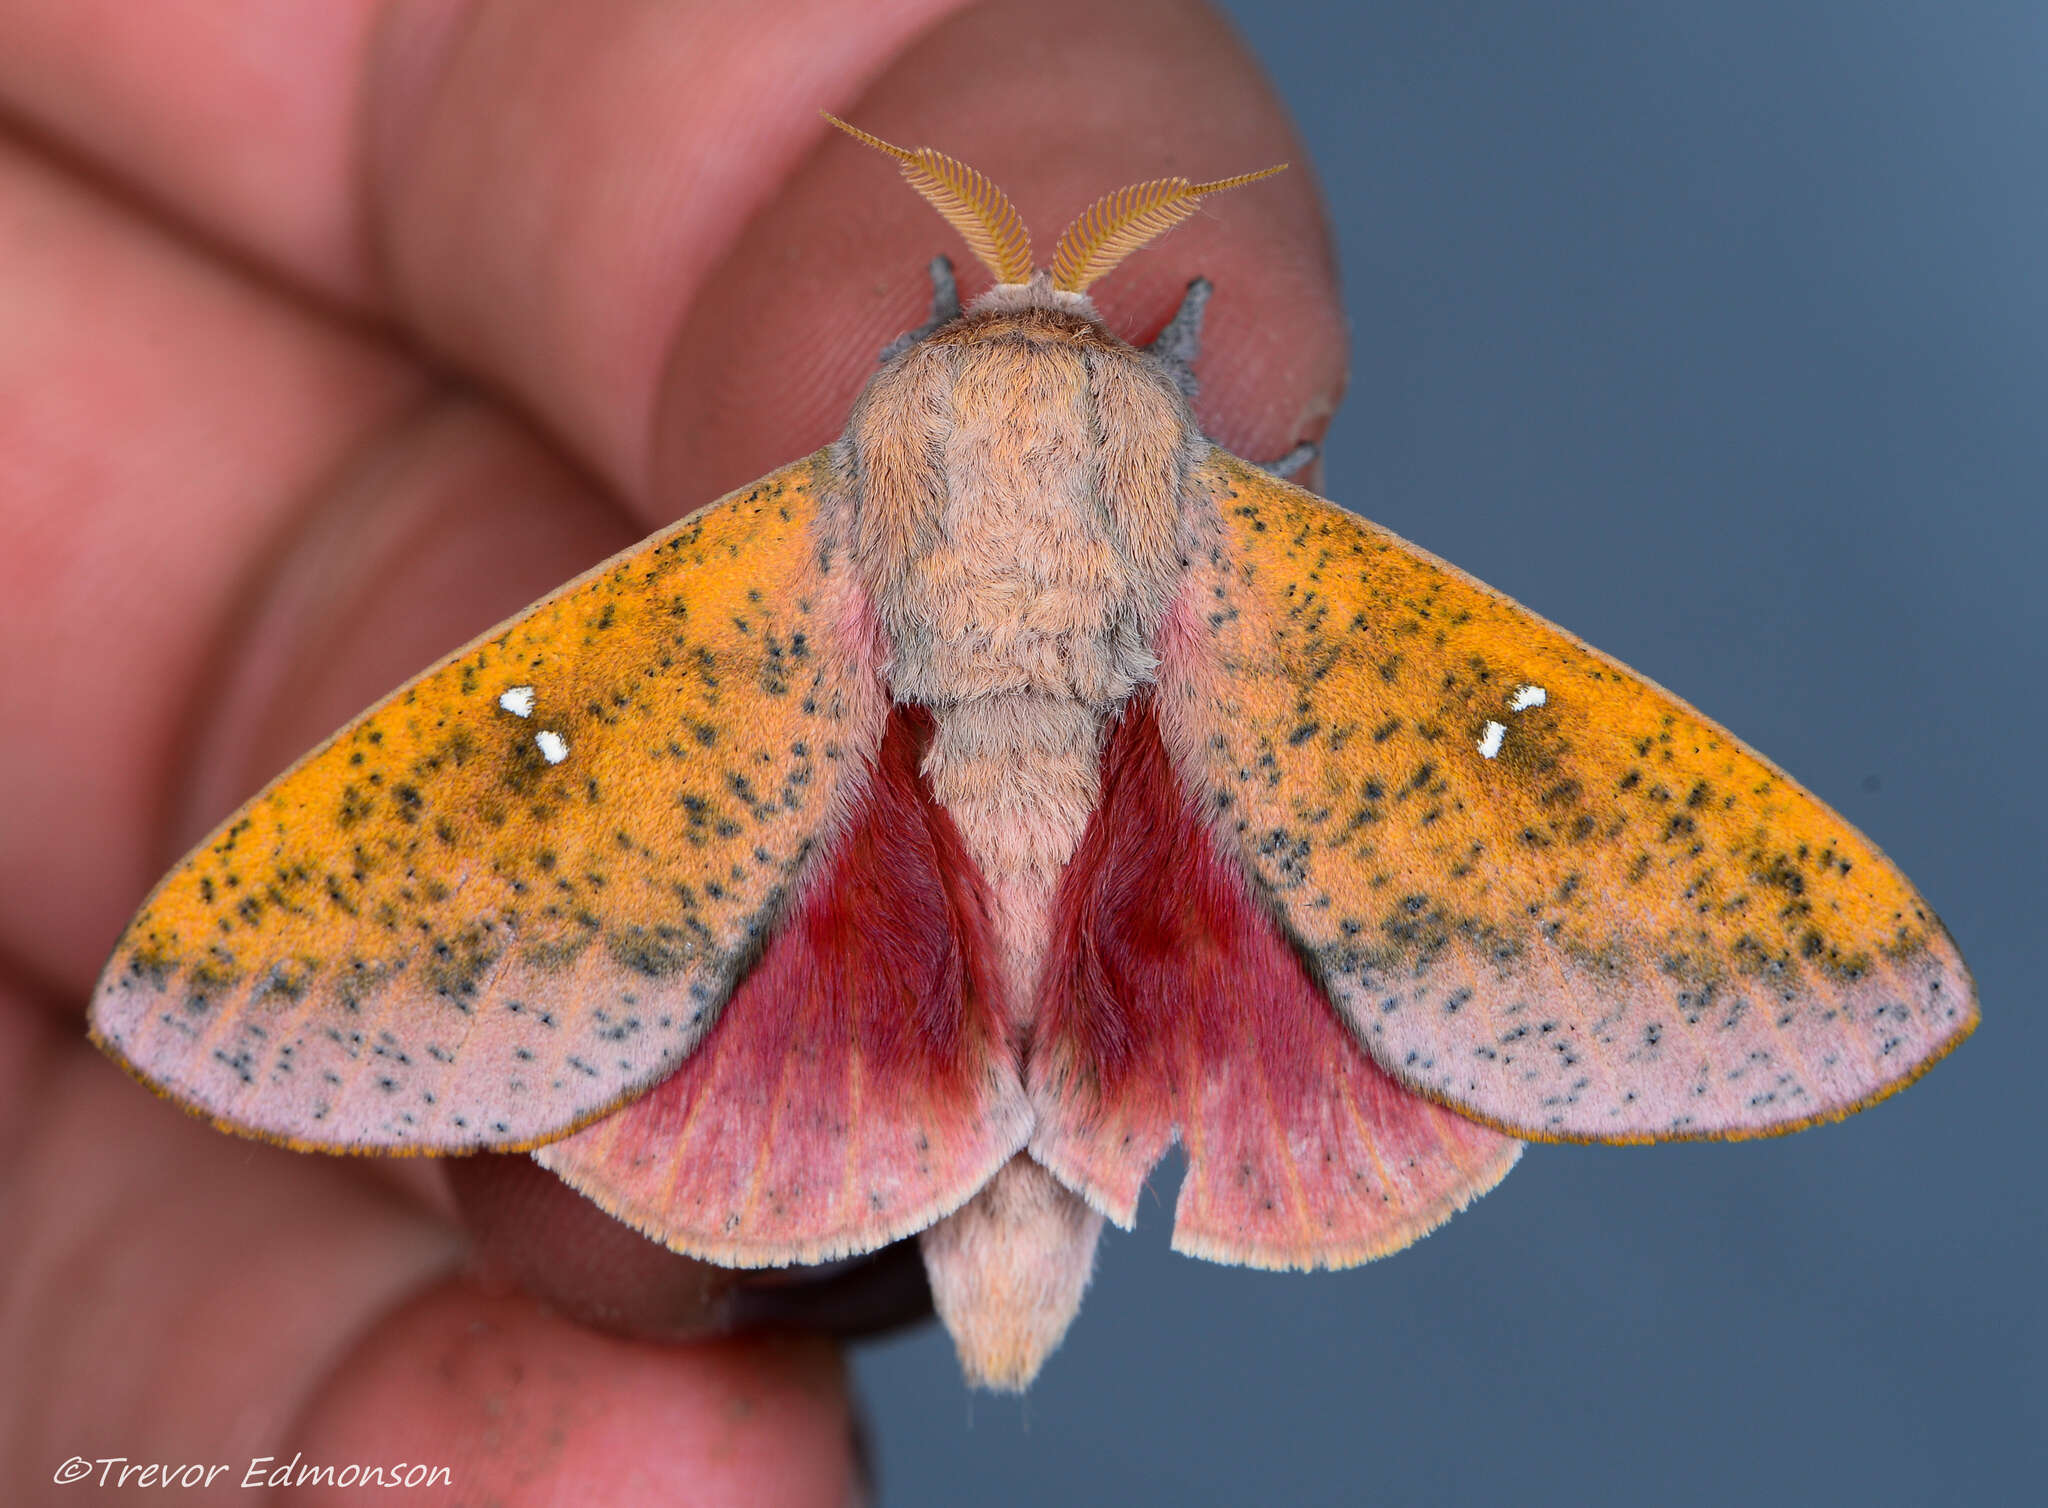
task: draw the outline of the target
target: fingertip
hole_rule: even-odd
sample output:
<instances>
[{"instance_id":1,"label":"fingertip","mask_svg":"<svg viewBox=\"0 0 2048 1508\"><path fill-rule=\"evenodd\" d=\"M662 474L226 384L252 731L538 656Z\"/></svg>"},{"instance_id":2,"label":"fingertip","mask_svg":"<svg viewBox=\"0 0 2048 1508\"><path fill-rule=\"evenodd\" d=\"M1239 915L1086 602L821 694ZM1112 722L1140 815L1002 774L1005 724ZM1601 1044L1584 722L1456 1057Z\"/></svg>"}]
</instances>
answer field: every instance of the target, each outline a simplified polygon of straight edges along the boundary
<instances>
[{"instance_id":1,"label":"fingertip","mask_svg":"<svg viewBox=\"0 0 2048 1508\"><path fill-rule=\"evenodd\" d=\"M904 1241L862 1257L822 1265L743 1270L724 1268L679 1254L616 1220L528 1156L485 1154L447 1161L447 1175L464 1223L473 1237L471 1273L488 1287L535 1295L569 1318L627 1337L670 1341L699 1340L750 1330L774 1330L849 1338L883 1332L931 1317L931 1296L915 1241Z\"/></svg>"},{"instance_id":2,"label":"fingertip","mask_svg":"<svg viewBox=\"0 0 2048 1508\"><path fill-rule=\"evenodd\" d=\"M685 1347L632 1341L586 1329L529 1298L492 1294L470 1281L451 1281L391 1313L336 1371L277 1458L317 1468L354 1462L409 1463L439 1471L462 1501L842 1505L855 1497L863 1459L842 1360L827 1340L779 1335L739 1337Z\"/></svg>"},{"instance_id":3,"label":"fingertip","mask_svg":"<svg viewBox=\"0 0 2048 1508\"><path fill-rule=\"evenodd\" d=\"M676 1254L612 1218L525 1155L481 1154L448 1162L448 1177L465 1225L472 1234L472 1274L489 1288L521 1291L542 1300L569 1318L613 1333L650 1339L685 1339L719 1335L730 1329L728 1296L742 1274Z\"/></svg>"},{"instance_id":4,"label":"fingertip","mask_svg":"<svg viewBox=\"0 0 2048 1508\"><path fill-rule=\"evenodd\" d=\"M1150 0L1109 8L1078 0L1044 0L1036 5L986 4L959 13L921 38L844 110L858 126L906 146L935 145L1000 183L1029 225L1041 264L1067 222L1097 196L1125 184L1176 173L1203 180L1291 160L1291 172L1218 196L1187 222L1090 290L1112 330L1144 340L1170 315L1190 277L1207 274L1219 287L1198 367L1203 425L1225 446L1256 457L1281 455L1334 407L1343 385L1346 343L1330 240L1315 179L1281 103L1225 21L1192 0ZM924 269L935 250L952 256L969 299L990 279L880 155L818 123L818 145L775 201L753 219L678 331L657 408L656 507L673 514L715 497L834 437L885 343L922 320L929 289Z\"/></svg>"}]
</instances>

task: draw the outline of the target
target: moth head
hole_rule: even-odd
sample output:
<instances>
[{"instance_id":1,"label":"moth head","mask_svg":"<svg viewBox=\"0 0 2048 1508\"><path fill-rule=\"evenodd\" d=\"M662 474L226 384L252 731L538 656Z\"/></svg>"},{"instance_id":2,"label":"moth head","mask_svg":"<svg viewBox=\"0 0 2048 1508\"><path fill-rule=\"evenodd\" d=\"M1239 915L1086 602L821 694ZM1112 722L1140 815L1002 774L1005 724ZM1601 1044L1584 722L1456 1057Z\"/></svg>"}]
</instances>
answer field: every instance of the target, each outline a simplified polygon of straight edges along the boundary
<instances>
[{"instance_id":1,"label":"moth head","mask_svg":"<svg viewBox=\"0 0 2048 1508\"><path fill-rule=\"evenodd\" d=\"M962 235L970 250L992 272L998 288L1027 286L1041 280L1053 292L1078 296L1135 251L1187 218L1203 198L1284 172L1286 163L1234 177L1197 184L1177 175L1123 187L1096 200L1063 230L1048 268L1035 270L1029 232L1004 192L978 171L929 147L910 149L895 146L826 113L824 118L852 137L898 160L903 177Z\"/></svg>"}]
</instances>

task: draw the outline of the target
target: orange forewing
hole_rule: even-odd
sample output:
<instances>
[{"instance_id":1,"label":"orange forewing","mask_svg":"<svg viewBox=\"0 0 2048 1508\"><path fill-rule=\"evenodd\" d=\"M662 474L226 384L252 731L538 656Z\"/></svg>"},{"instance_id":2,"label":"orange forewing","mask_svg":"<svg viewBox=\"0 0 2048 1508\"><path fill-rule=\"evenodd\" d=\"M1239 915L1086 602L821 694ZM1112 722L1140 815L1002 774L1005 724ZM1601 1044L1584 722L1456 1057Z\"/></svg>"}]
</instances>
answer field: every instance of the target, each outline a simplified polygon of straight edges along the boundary
<instances>
[{"instance_id":1,"label":"orange forewing","mask_svg":"<svg viewBox=\"0 0 2048 1508\"><path fill-rule=\"evenodd\" d=\"M1209 538L1170 628L1161 679L1162 720L1182 771L1218 831L1243 859L1361 1041L1403 1083L1487 1123L1527 1137L1624 1141L1765 1134L1847 1114L1909 1081L1969 1032L1977 1017L1971 978L1932 910L1871 842L1785 775L1676 698L1445 563L1320 499L1216 451L1198 479L1213 505Z\"/></svg>"},{"instance_id":2,"label":"orange forewing","mask_svg":"<svg viewBox=\"0 0 2048 1508\"><path fill-rule=\"evenodd\" d=\"M818 455L768 476L590 571L385 699L277 779L164 879L121 938L93 1000L93 1035L146 1081L233 1129L318 1149L448 1151L529 1146L565 1133L662 1079L707 1032L755 944L864 778L886 704L849 595L813 531L828 464Z\"/></svg>"}]
</instances>

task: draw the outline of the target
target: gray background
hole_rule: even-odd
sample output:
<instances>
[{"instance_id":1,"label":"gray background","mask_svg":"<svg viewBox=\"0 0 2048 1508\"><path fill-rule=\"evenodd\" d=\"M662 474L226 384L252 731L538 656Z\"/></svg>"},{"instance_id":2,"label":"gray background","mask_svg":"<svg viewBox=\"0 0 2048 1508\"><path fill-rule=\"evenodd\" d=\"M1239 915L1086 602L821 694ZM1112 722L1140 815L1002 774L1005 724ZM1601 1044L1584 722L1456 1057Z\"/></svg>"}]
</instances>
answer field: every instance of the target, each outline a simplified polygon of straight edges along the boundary
<instances>
[{"instance_id":1,"label":"gray background","mask_svg":"<svg viewBox=\"0 0 2048 1508\"><path fill-rule=\"evenodd\" d=\"M1135 1236L1110 1235L1078 1325L1024 1401L967 1394L937 1328L863 1348L855 1358L888 1503L1723 1502L2036 1502L2048 1475L2048 1338L2039 1105L2048 1045L2033 965L2048 850L2048 620L2039 583L2048 551L2048 4L2024 3L1408 3L1237 5L1236 15L1300 120L1335 213L1354 328L1353 389L1329 443L1330 494L1476 573L1671 687L1771 756L1879 841L1935 903L1975 969L1987 1015L1978 1035L1911 1092L1843 1125L1761 1144L1633 1149L1533 1148L1500 1189L1411 1251L1341 1275L1268 1275L1192 1262L1167 1250L1176 1167L1161 1169Z\"/></svg>"}]
</instances>

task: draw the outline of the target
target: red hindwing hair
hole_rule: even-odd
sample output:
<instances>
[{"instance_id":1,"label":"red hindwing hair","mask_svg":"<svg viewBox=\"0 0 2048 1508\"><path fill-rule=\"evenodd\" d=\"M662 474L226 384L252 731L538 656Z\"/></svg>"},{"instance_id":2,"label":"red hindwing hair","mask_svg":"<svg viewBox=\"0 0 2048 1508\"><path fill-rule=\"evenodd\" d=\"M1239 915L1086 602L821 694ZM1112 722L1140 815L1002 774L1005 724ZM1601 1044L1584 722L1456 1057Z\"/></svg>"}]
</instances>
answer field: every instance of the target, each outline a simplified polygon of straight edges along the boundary
<instances>
[{"instance_id":1,"label":"red hindwing hair","mask_svg":"<svg viewBox=\"0 0 2048 1508\"><path fill-rule=\"evenodd\" d=\"M1175 1246L1199 1255L1265 1266L1337 1266L1364 1260L1411 1242L1498 1181L1512 1164L1520 1145L1408 1093L1359 1049L1272 916L1221 856L1172 767L1148 702L1128 708L1105 751L1102 802L1062 881L1028 1080L1039 1118L1032 1153L1108 1213L1128 1224L1143 1179L1177 1131L1190 1159L1177 1214Z\"/></svg>"},{"instance_id":2,"label":"red hindwing hair","mask_svg":"<svg viewBox=\"0 0 2048 1508\"><path fill-rule=\"evenodd\" d=\"M898 707L891 713L868 790L814 881L789 910L704 1043L668 1081L614 1116L541 1152L540 1159L615 1214L683 1251L735 1265L815 1261L865 1250L920 1229L965 1201L1021 1145L1029 1119L1015 1075L1000 1051L1001 992L985 894L953 824L924 787L917 766L931 723L923 709Z\"/></svg>"}]
</instances>

